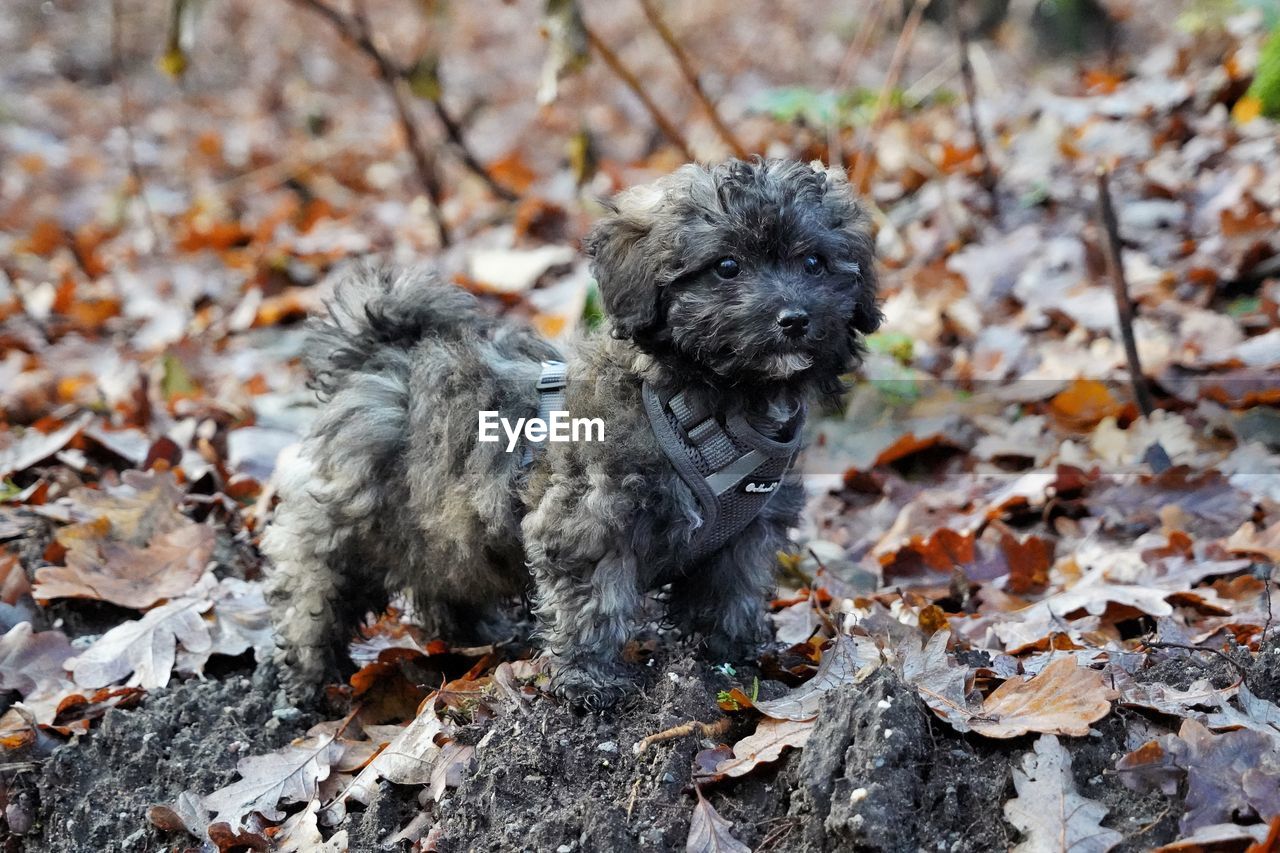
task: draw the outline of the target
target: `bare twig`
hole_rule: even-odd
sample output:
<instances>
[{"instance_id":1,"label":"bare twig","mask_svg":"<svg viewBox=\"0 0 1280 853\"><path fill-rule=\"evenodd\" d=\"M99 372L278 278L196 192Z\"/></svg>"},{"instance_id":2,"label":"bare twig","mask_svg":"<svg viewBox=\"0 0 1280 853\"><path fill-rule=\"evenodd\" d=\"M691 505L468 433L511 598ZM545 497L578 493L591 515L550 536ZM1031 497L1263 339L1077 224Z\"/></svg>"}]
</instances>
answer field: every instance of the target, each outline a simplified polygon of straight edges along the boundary
<instances>
[{"instance_id":1,"label":"bare twig","mask_svg":"<svg viewBox=\"0 0 1280 853\"><path fill-rule=\"evenodd\" d=\"M373 61L384 87L392 101L418 181L431 203L431 213L442 245L449 245L449 234L441 207L443 190L434 156L423 142L400 84L403 74L374 44L366 17L358 6L356 13L350 17L330 6L323 0L289 0L294 4L311 11L328 20L342 39L363 53Z\"/></svg>"},{"instance_id":2,"label":"bare twig","mask_svg":"<svg viewBox=\"0 0 1280 853\"><path fill-rule=\"evenodd\" d=\"M986 145L986 139L980 123L977 105L977 93L973 69L970 59L970 49L968 33L961 14L966 0L952 0L950 9L952 21L957 40L960 73L968 108L971 133L982 160L982 185L989 195L993 217L999 219L999 211L996 176L993 163Z\"/></svg>"},{"instance_id":3,"label":"bare twig","mask_svg":"<svg viewBox=\"0 0 1280 853\"><path fill-rule=\"evenodd\" d=\"M711 723L706 723L699 721L690 721L647 736L633 746L633 754L639 755L652 745L670 740L695 734L702 737L719 737L728 731L731 720L727 717L723 717Z\"/></svg>"},{"instance_id":4,"label":"bare twig","mask_svg":"<svg viewBox=\"0 0 1280 853\"><path fill-rule=\"evenodd\" d=\"M879 26L885 10L889 4L872 0L860 24L856 38L852 40L837 69L834 87L837 100L848 86L857 63L865 54ZM843 165L843 153L839 138L839 111L833 110L827 129L828 145L828 165Z\"/></svg>"},{"instance_id":5,"label":"bare twig","mask_svg":"<svg viewBox=\"0 0 1280 853\"><path fill-rule=\"evenodd\" d=\"M145 183L136 155L136 148L132 122L132 109L124 58L123 17L123 0L111 0L112 19L111 28L111 61L112 73L119 95L120 124L124 135L126 165L133 183L132 194L142 207L144 221L151 237L153 251L160 247L160 231L157 220L145 193Z\"/></svg>"},{"instance_id":6,"label":"bare twig","mask_svg":"<svg viewBox=\"0 0 1280 853\"><path fill-rule=\"evenodd\" d=\"M436 227L441 245L447 246L450 242L448 227L444 219L442 207L443 189L435 156L422 139L412 115L410 105L400 84L402 75L389 59L373 45L371 29L361 6L357 4L353 17L355 30L361 44L368 44L380 77L393 103L419 182L431 203L431 214ZM320 0L301 0L308 5L320 4Z\"/></svg>"},{"instance_id":7,"label":"bare twig","mask_svg":"<svg viewBox=\"0 0 1280 853\"><path fill-rule=\"evenodd\" d=\"M1171 649L1202 653L1214 654L1221 658L1238 671L1242 677L1249 674L1248 668L1243 664L1220 650L1179 643L1158 641L1144 641L1142 646L1152 649Z\"/></svg>"},{"instance_id":8,"label":"bare twig","mask_svg":"<svg viewBox=\"0 0 1280 853\"><path fill-rule=\"evenodd\" d=\"M661 110L646 91L643 85L634 74L588 24L583 20L583 28L589 44L613 72L640 101L661 131L668 140L680 150L683 157L691 161L695 159L685 137L675 125Z\"/></svg>"},{"instance_id":9,"label":"bare twig","mask_svg":"<svg viewBox=\"0 0 1280 853\"><path fill-rule=\"evenodd\" d=\"M854 188L861 188L868 177L874 145L886 118L893 91L897 86L904 69L909 49L931 0L913 0L913 4L904 24L889 65L885 81L878 98L872 123L865 136L858 157L852 181Z\"/></svg>"},{"instance_id":10,"label":"bare twig","mask_svg":"<svg viewBox=\"0 0 1280 853\"><path fill-rule=\"evenodd\" d=\"M1118 312L1121 332L1135 398L1144 416L1150 417L1155 407L1141 367L1133 328L1134 308L1129 296L1121 255L1121 240L1109 186L1109 172L1101 165L1096 172L1100 212L1107 243L1106 259Z\"/></svg>"},{"instance_id":11,"label":"bare twig","mask_svg":"<svg viewBox=\"0 0 1280 853\"><path fill-rule=\"evenodd\" d=\"M655 0L638 0L647 19L674 58L679 69L705 111L719 136L738 158L747 158L748 152L723 120L714 104L706 93L700 78L687 53L661 15L655 4Z\"/></svg>"},{"instance_id":12,"label":"bare twig","mask_svg":"<svg viewBox=\"0 0 1280 853\"><path fill-rule=\"evenodd\" d=\"M515 201L520 197L516 192L496 180L488 170L477 158L467 145L460 122L448 111L440 97L431 98L432 108L447 137L456 150L457 155L466 168L481 179L495 195L506 201Z\"/></svg>"},{"instance_id":13,"label":"bare twig","mask_svg":"<svg viewBox=\"0 0 1280 853\"><path fill-rule=\"evenodd\" d=\"M357 6L357 13L349 17L323 0L289 0L294 4L311 11L326 19L342 39L372 60L395 102L398 117L415 162L415 168L425 191L428 184L420 170L419 161L424 161L430 168L433 184L440 189L434 158L422 148L422 141L415 127L411 130L405 127L405 117L411 117L410 106L399 85L391 85L391 81L404 81L411 75L412 69L397 65L375 44L367 20ZM518 196L514 191L497 181L475 155L466 141L461 122L449 111L440 97L430 98L434 115L463 165L486 184L494 194L507 201L515 200ZM434 204L438 199L428 190Z\"/></svg>"}]
</instances>

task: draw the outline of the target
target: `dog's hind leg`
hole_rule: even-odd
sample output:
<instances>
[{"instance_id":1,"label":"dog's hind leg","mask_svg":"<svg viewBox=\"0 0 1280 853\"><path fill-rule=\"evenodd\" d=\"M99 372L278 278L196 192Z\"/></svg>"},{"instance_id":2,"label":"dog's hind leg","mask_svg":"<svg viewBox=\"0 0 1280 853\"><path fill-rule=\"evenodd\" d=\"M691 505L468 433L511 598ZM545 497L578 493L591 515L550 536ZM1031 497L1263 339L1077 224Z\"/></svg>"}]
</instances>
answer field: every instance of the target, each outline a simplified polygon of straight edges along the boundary
<instances>
[{"instance_id":1,"label":"dog's hind leg","mask_svg":"<svg viewBox=\"0 0 1280 853\"><path fill-rule=\"evenodd\" d=\"M557 695L591 710L606 708L636 689L636 679L622 660L623 650L644 600L638 581L634 556L616 552L607 554L586 577L571 573L549 563L543 550L535 544L529 548L530 566L535 581L534 608L543 624L541 631L546 648L557 658L557 666L552 676L551 689Z\"/></svg>"}]
</instances>

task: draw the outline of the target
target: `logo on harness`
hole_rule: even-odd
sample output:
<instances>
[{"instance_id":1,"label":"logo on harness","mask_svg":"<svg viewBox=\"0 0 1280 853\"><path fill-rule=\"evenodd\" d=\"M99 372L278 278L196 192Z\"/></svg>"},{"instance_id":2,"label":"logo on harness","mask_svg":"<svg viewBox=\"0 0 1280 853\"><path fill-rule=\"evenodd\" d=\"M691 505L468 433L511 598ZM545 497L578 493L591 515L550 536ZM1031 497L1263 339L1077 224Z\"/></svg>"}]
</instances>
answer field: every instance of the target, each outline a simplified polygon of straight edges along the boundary
<instances>
[{"instance_id":1,"label":"logo on harness","mask_svg":"<svg viewBox=\"0 0 1280 853\"><path fill-rule=\"evenodd\" d=\"M769 494L776 490L780 484L780 480L772 480L758 481L748 480L742 485L741 492L748 494Z\"/></svg>"}]
</instances>

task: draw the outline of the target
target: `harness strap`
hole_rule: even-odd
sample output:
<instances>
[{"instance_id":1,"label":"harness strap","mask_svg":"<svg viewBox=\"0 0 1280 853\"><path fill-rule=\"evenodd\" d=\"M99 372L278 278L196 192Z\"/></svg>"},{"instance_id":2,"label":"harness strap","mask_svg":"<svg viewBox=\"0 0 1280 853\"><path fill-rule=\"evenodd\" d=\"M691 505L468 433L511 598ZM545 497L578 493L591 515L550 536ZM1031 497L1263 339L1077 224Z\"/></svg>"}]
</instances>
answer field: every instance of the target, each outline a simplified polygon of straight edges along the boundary
<instances>
[{"instance_id":1,"label":"harness strap","mask_svg":"<svg viewBox=\"0 0 1280 853\"><path fill-rule=\"evenodd\" d=\"M739 414L728 416L722 421L682 391L673 394L665 400L646 382L641 394L658 444L677 473L694 494L702 510L703 522L694 536L688 558L696 559L716 550L750 523L765 506L790 466L800 442L800 430L805 414L803 407L798 411L790 441L780 442L759 433Z\"/></svg>"},{"instance_id":2,"label":"harness strap","mask_svg":"<svg viewBox=\"0 0 1280 853\"><path fill-rule=\"evenodd\" d=\"M540 376L535 387L538 393L538 419L549 423L552 412L566 411L566 399L567 369L564 362L556 361L542 361ZM531 464L534 456L535 444L531 442L526 442L523 450L520 465L523 469ZM536 446L541 449L541 442Z\"/></svg>"}]
</instances>

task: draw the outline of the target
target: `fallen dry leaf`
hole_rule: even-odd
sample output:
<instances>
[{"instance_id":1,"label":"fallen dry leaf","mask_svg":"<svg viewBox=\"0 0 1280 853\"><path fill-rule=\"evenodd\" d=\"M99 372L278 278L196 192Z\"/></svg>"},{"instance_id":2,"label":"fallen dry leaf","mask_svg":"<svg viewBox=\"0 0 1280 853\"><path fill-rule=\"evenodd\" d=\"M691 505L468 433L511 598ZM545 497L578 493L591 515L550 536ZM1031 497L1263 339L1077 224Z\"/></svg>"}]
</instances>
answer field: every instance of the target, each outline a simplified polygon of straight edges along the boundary
<instances>
[{"instance_id":1,"label":"fallen dry leaf","mask_svg":"<svg viewBox=\"0 0 1280 853\"><path fill-rule=\"evenodd\" d=\"M75 654L66 636L60 631L35 632L29 622L21 622L9 630L0 640L0 690L12 690L21 694L24 704L41 724L52 724L59 703L74 687L65 670L64 663Z\"/></svg>"},{"instance_id":2,"label":"fallen dry leaf","mask_svg":"<svg viewBox=\"0 0 1280 853\"><path fill-rule=\"evenodd\" d=\"M1116 765L1124 783L1138 789L1157 787L1167 793L1175 791L1179 780L1185 773L1186 783L1185 811L1180 822L1183 833L1191 833L1216 824L1230 822L1237 815L1253 814L1267 819L1280 813L1280 743L1264 732L1241 728L1216 735L1195 719L1185 719L1177 735L1166 735L1124 756Z\"/></svg>"},{"instance_id":3,"label":"fallen dry leaf","mask_svg":"<svg viewBox=\"0 0 1280 853\"><path fill-rule=\"evenodd\" d=\"M840 632L829 650L824 653L817 671L811 679L799 687L774 700L756 701L753 706L766 716L781 720L808 720L817 716L822 697L826 692L842 685L855 683L882 660L880 652L874 640L867 637L852 637Z\"/></svg>"},{"instance_id":4,"label":"fallen dry leaf","mask_svg":"<svg viewBox=\"0 0 1280 853\"><path fill-rule=\"evenodd\" d=\"M1109 713L1114 692L1104 685L1102 673L1078 665L1074 657L1065 657L1052 662L1033 678L1025 681L1020 675L1007 680L988 696L970 722L973 731L992 738L1011 738L1030 732L1038 732L1050 735L1084 736L1088 733L1090 724Z\"/></svg>"},{"instance_id":5,"label":"fallen dry leaf","mask_svg":"<svg viewBox=\"0 0 1280 853\"><path fill-rule=\"evenodd\" d=\"M1047 853L1054 850L1063 853L1106 853L1125 839L1120 833L1100 826L1108 810L1102 803L1082 797L1077 791L1072 777L1070 756L1054 735L1044 734L1036 740L1033 751L1026 753L1020 768L1012 770L1017 796L1004 804L1004 814L1010 822L1024 834L1024 840L1014 848L1015 853Z\"/></svg>"},{"instance_id":6,"label":"fallen dry leaf","mask_svg":"<svg viewBox=\"0 0 1280 853\"><path fill-rule=\"evenodd\" d=\"M73 489L67 501L79 523L58 530L58 540L71 551L81 539L96 541L108 532L114 540L142 546L155 536L182 528L192 523L180 510L183 493L173 472L125 471L121 476L121 483L101 490L85 488ZM101 524L108 525L104 532Z\"/></svg>"},{"instance_id":7,"label":"fallen dry leaf","mask_svg":"<svg viewBox=\"0 0 1280 853\"><path fill-rule=\"evenodd\" d=\"M736 777L744 775L759 765L772 762L780 758L785 748L802 748L812 734L816 721L811 719L798 721L767 718L761 718L754 733L739 741L733 748L733 756L719 763L710 775Z\"/></svg>"},{"instance_id":8,"label":"fallen dry leaf","mask_svg":"<svg viewBox=\"0 0 1280 853\"><path fill-rule=\"evenodd\" d=\"M203 807L214 815L209 824L225 822L234 828L241 826L244 818L252 812L258 812L270 820L281 820L285 814L277 806L282 803L309 802L316 798L318 783L329 775L332 763L340 756L342 749L331 735L304 738L279 751L265 755L245 757L238 762L237 769L241 779L204 797Z\"/></svg>"},{"instance_id":9,"label":"fallen dry leaf","mask_svg":"<svg viewBox=\"0 0 1280 853\"><path fill-rule=\"evenodd\" d=\"M972 717L967 696L969 684L969 673L967 668L953 665L946 651L951 635L949 631L936 631L922 648L909 651L904 657L902 665L903 677L906 682L916 688L924 702L940 717L946 720L961 732L969 731L969 721Z\"/></svg>"},{"instance_id":10,"label":"fallen dry leaf","mask_svg":"<svg viewBox=\"0 0 1280 853\"><path fill-rule=\"evenodd\" d=\"M34 429L27 429L17 436L9 432L0 432L0 481L14 473L23 471L63 449L92 419L92 414L85 413L73 421L49 433L44 433Z\"/></svg>"},{"instance_id":11,"label":"fallen dry leaf","mask_svg":"<svg viewBox=\"0 0 1280 853\"><path fill-rule=\"evenodd\" d=\"M724 819L703 796L700 789L695 788L697 801L692 817L686 845L686 853L751 853L751 849L733 837L730 833L732 823Z\"/></svg>"},{"instance_id":12,"label":"fallen dry leaf","mask_svg":"<svg viewBox=\"0 0 1280 853\"><path fill-rule=\"evenodd\" d=\"M326 808L326 813L339 817L345 809L345 802L350 799L366 804L374 794L379 778L405 785L417 785L431 782L436 763L443 754L436 738L446 738L452 728L435 714L434 696L430 696L420 704L417 716L366 765L337 799Z\"/></svg>"},{"instance_id":13,"label":"fallen dry leaf","mask_svg":"<svg viewBox=\"0 0 1280 853\"><path fill-rule=\"evenodd\" d=\"M275 853L346 853L349 847L347 830L340 830L327 840L322 837L317 820L317 812L320 806L319 802L313 800L301 811L289 817L278 828L272 836Z\"/></svg>"},{"instance_id":14,"label":"fallen dry leaf","mask_svg":"<svg viewBox=\"0 0 1280 853\"><path fill-rule=\"evenodd\" d=\"M149 611L139 620L125 622L113 628L92 644L85 652L65 662L77 685L92 688L103 687L130 676L129 684L154 689L167 685L177 658L178 644L191 653L210 652L213 646L208 623L201 616L212 607L212 601L196 599L177 599Z\"/></svg>"},{"instance_id":15,"label":"fallen dry leaf","mask_svg":"<svg viewBox=\"0 0 1280 853\"><path fill-rule=\"evenodd\" d=\"M204 572L212 555L215 537L213 528L203 524L190 524L157 535L144 547L103 537L95 541L87 537L76 537L68 547L65 566L43 567L36 572L34 595L41 602L59 598L87 598L107 601L121 606L142 610L160 601L187 594Z\"/></svg>"},{"instance_id":16,"label":"fallen dry leaf","mask_svg":"<svg viewBox=\"0 0 1280 853\"><path fill-rule=\"evenodd\" d=\"M25 595L30 594L31 588L25 572L16 556L11 555L0 552L0 602L10 605L14 605Z\"/></svg>"},{"instance_id":17,"label":"fallen dry leaf","mask_svg":"<svg viewBox=\"0 0 1280 853\"><path fill-rule=\"evenodd\" d=\"M1224 849L1239 850L1250 844L1244 853L1274 853L1275 847L1265 845L1268 835L1268 826L1261 824L1243 826L1233 823L1225 823L1206 826L1174 842L1154 849L1153 853L1210 853Z\"/></svg>"},{"instance_id":18,"label":"fallen dry leaf","mask_svg":"<svg viewBox=\"0 0 1280 853\"><path fill-rule=\"evenodd\" d=\"M1258 555L1274 563L1280 563L1280 520L1265 529L1260 529L1252 522L1246 522L1226 540L1226 548L1233 553Z\"/></svg>"}]
</instances>

